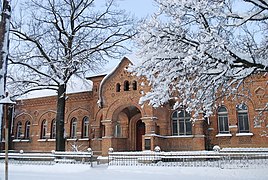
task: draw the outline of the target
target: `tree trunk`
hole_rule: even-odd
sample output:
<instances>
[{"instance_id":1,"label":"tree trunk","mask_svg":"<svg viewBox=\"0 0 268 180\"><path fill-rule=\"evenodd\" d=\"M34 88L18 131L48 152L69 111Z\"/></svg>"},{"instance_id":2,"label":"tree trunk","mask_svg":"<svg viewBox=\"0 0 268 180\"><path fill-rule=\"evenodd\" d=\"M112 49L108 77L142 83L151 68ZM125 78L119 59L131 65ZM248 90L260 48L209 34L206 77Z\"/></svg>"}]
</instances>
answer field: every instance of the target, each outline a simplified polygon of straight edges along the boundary
<instances>
[{"instance_id":1,"label":"tree trunk","mask_svg":"<svg viewBox=\"0 0 268 180\"><path fill-rule=\"evenodd\" d=\"M4 0L3 3L1 18L0 27L0 72L0 99L5 98L6 84L7 62L8 55L9 51L9 45L8 47L9 39L10 20L11 18L10 14L11 12L10 1L8 0ZM3 110L3 106L1 103L0 108L0 138L2 141L2 132L3 126L2 128Z\"/></svg>"},{"instance_id":2,"label":"tree trunk","mask_svg":"<svg viewBox=\"0 0 268 180\"><path fill-rule=\"evenodd\" d=\"M59 87L57 97L58 95L57 103L57 107L56 124L56 151L65 151L65 143L64 130L65 132L64 125L65 114L66 92L66 84L61 85Z\"/></svg>"}]
</instances>

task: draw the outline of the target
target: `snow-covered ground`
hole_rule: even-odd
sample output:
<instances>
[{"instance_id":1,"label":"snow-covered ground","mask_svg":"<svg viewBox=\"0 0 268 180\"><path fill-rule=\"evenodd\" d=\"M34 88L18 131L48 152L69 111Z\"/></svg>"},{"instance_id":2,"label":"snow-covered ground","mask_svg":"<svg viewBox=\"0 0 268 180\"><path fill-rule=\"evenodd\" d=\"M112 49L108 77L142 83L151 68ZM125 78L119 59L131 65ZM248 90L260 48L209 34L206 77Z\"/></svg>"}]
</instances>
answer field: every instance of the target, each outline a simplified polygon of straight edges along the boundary
<instances>
[{"instance_id":1,"label":"snow-covered ground","mask_svg":"<svg viewBox=\"0 0 268 180\"><path fill-rule=\"evenodd\" d=\"M98 180L163 180L185 180L183 179L192 180L208 180L213 179L222 180L226 180L230 179L235 180L268 180L268 168L248 169L230 169L208 168L204 168L200 167L196 168L186 167L160 167L138 166L111 166L109 167L105 165L90 167L90 165L76 164L67 164L45 165L19 165L9 164L9 179L12 180L72 180L81 180L85 179ZM0 179L4 180L4 165L2 162L0 165Z\"/></svg>"}]
</instances>

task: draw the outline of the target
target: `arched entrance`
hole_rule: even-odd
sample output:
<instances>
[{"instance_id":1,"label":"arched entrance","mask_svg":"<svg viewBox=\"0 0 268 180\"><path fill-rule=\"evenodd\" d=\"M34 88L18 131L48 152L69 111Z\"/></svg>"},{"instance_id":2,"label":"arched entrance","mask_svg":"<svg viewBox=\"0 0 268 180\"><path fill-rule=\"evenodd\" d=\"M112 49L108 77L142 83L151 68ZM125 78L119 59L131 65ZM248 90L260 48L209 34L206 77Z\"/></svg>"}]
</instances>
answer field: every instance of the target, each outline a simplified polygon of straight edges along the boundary
<instances>
[{"instance_id":1,"label":"arched entrance","mask_svg":"<svg viewBox=\"0 0 268 180\"><path fill-rule=\"evenodd\" d=\"M140 120L138 120L136 124L136 150L138 151L142 151L142 137L145 133L145 123L144 123Z\"/></svg>"},{"instance_id":2,"label":"arched entrance","mask_svg":"<svg viewBox=\"0 0 268 180\"><path fill-rule=\"evenodd\" d=\"M140 120L141 118L141 113L139 109L135 106L132 105L128 106L122 106L118 108L114 111L112 119L113 142L113 148L118 151L131 151L142 150L142 137L145 133L145 124Z\"/></svg>"}]
</instances>

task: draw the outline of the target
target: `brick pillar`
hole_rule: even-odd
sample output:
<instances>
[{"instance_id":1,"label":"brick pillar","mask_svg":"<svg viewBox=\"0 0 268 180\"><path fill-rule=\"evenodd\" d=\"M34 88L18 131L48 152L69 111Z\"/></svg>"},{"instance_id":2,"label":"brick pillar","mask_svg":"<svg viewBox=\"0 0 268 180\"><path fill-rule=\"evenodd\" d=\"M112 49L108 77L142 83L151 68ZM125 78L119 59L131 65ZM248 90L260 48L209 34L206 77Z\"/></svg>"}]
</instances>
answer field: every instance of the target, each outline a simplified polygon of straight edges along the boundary
<instances>
[{"instance_id":1,"label":"brick pillar","mask_svg":"<svg viewBox=\"0 0 268 180\"><path fill-rule=\"evenodd\" d=\"M195 135L204 135L204 124L203 126L204 120L202 119L198 119L200 120L196 120L194 123L195 133Z\"/></svg>"},{"instance_id":2,"label":"brick pillar","mask_svg":"<svg viewBox=\"0 0 268 180\"><path fill-rule=\"evenodd\" d=\"M114 133L113 128L112 120L108 120L110 119L106 120L103 120L101 121L105 128L105 137L113 137Z\"/></svg>"},{"instance_id":3,"label":"brick pillar","mask_svg":"<svg viewBox=\"0 0 268 180\"><path fill-rule=\"evenodd\" d=\"M101 131L99 126L91 126L91 128L89 138L91 139L100 138L101 136Z\"/></svg>"},{"instance_id":4,"label":"brick pillar","mask_svg":"<svg viewBox=\"0 0 268 180\"><path fill-rule=\"evenodd\" d=\"M105 128L105 135L106 136L102 137L102 155L106 156L107 154L108 156L108 149L112 147L113 146L112 141L113 134L114 130L113 132L113 127L112 120L108 120L110 119L106 120L103 120L101 121Z\"/></svg>"},{"instance_id":5,"label":"brick pillar","mask_svg":"<svg viewBox=\"0 0 268 180\"><path fill-rule=\"evenodd\" d=\"M145 150L153 150L154 146L153 136L156 132L156 124L155 122L157 118L155 117L142 117L141 119L144 124L145 122L145 136L144 134L143 139L142 143L143 141L142 149Z\"/></svg>"},{"instance_id":6,"label":"brick pillar","mask_svg":"<svg viewBox=\"0 0 268 180\"><path fill-rule=\"evenodd\" d=\"M154 117L143 117L141 118L142 122L146 123L145 124L145 135L148 135L155 134L156 130L156 125L155 120L158 118Z\"/></svg>"},{"instance_id":7,"label":"brick pillar","mask_svg":"<svg viewBox=\"0 0 268 180\"><path fill-rule=\"evenodd\" d=\"M204 125L204 121L203 119L199 119L194 122L194 133L193 146L193 150L205 150L205 142Z\"/></svg>"}]
</instances>

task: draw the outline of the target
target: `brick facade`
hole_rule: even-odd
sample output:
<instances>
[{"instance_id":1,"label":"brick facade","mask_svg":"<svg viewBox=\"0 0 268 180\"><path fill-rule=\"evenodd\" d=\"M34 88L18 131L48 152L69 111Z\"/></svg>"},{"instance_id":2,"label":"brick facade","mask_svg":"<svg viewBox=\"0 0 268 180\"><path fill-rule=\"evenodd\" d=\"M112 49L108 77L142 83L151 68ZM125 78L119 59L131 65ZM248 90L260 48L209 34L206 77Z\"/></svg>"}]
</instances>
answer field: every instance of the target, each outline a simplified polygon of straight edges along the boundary
<instances>
[{"instance_id":1,"label":"brick facade","mask_svg":"<svg viewBox=\"0 0 268 180\"><path fill-rule=\"evenodd\" d=\"M217 102L218 106L224 106L227 110L228 124L224 126L229 131L226 133L219 133L218 115L217 110L208 120L202 117L189 127L185 120L182 125L180 120L176 121L172 121L174 110L168 105L156 109L147 105L142 106L138 103L142 93L149 90L149 86L141 86L141 79L131 75L126 69L131 62L125 57L113 72L107 75L103 75L87 78L93 82L93 86L91 91L69 94L66 105L65 133L66 135L66 150L72 150L73 145L77 145L78 149L83 151L90 147L92 148L95 154L107 155L108 148L113 147L115 151L153 150L155 146L160 146L163 151L200 150L210 149L215 145L222 147L268 147L268 137L262 136L268 129L267 111L262 112L262 109L268 101L267 75L256 75L248 79L243 85L243 90L250 92L248 97L238 96L238 98L222 98ZM12 145L14 150L34 151L50 151L55 149L55 140L52 136L53 126L52 122L56 115L56 97L42 97L44 98L26 99L18 101L15 110L15 119L13 123L12 139ZM249 120L249 126L244 133L239 133L241 126L238 122L238 114L237 105L242 103L247 105L247 113ZM26 125L26 121L30 121L29 138L25 138ZM45 134L42 138L42 123L45 119L47 121ZM75 131L75 137L71 137L73 125L72 119L76 118ZM85 127L84 120L86 116L89 121L88 129ZM21 121L21 132L18 138L18 125ZM258 118L262 121L254 125L254 118ZM182 115L178 112L178 116Z\"/></svg>"}]
</instances>

